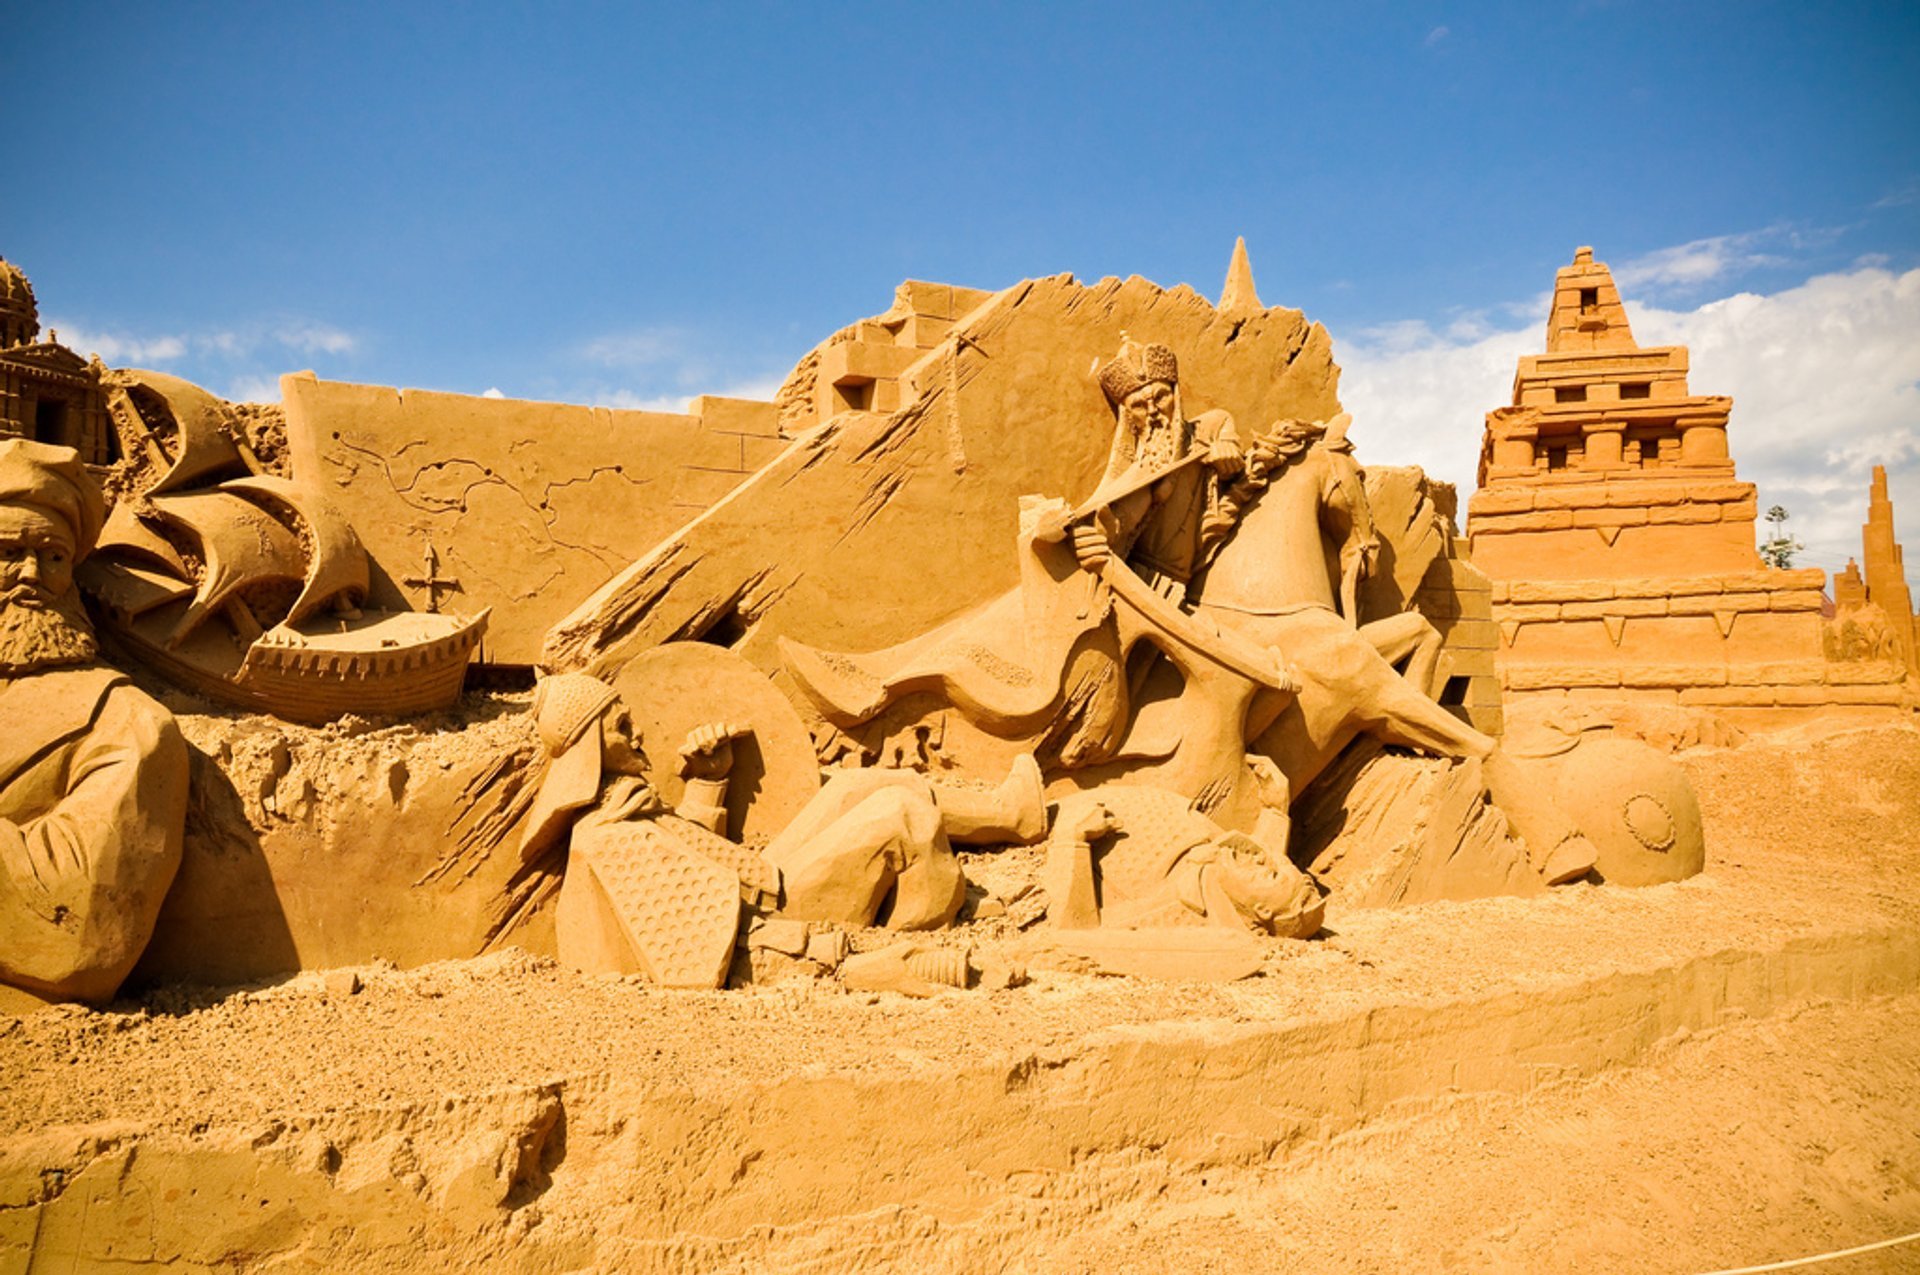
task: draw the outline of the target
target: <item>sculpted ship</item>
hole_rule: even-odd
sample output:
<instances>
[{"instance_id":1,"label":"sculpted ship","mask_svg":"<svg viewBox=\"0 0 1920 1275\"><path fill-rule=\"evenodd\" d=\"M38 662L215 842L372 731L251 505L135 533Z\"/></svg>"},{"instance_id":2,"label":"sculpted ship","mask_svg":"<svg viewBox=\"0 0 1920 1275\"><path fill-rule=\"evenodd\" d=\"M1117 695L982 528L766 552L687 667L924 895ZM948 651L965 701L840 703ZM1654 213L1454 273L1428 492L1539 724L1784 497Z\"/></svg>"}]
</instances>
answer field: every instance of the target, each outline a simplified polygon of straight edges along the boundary
<instances>
[{"instance_id":1,"label":"sculpted ship","mask_svg":"<svg viewBox=\"0 0 1920 1275\"><path fill-rule=\"evenodd\" d=\"M107 401L128 455L135 493L121 496L79 578L110 640L170 680L220 701L296 721L320 724L350 712L364 716L413 714L449 707L460 693L467 664L486 629L487 611L471 617L429 612L363 610L371 572L368 555L347 519L317 490L266 471L227 404L186 381L149 371L119 374Z\"/></svg>"}]
</instances>

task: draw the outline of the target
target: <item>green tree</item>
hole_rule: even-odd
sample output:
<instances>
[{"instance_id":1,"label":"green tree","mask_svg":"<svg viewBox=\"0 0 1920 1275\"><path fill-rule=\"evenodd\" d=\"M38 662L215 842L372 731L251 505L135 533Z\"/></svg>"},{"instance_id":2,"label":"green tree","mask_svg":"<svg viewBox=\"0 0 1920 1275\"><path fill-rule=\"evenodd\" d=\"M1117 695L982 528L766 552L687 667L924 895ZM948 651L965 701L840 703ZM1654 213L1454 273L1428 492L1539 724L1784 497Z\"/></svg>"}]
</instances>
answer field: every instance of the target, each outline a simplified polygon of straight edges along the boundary
<instances>
[{"instance_id":1,"label":"green tree","mask_svg":"<svg viewBox=\"0 0 1920 1275\"><path fill-rule=\"evenodd\" d=\"M1778 569L1792 568L1795 554L1803 550L1805 546L1801 542L1787 534L1785 525L1789 516L1788 511L1779 504L1768 508L1765 519L1772 529L1769 538L1761 542L1758 547L1759 555L1767 566Z\"/></svg>"}]
</instances>

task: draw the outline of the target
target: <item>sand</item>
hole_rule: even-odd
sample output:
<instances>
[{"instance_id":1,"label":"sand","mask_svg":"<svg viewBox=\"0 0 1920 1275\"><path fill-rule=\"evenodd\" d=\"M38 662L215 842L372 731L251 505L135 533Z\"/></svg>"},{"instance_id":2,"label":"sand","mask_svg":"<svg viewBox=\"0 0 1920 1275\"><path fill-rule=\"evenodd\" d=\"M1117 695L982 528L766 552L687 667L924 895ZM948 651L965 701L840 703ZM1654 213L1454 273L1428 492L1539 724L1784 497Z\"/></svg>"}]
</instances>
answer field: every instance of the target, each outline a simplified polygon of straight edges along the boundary
<instances>
[{"instance_id":1,"label":"sand","mask_svg":"<svg viewBox=\"0 0 1920 1275\"><path fill-rule=\"evenodd\" d=\"M800 978L726 993L667 993L627 980L585 978L516 951L405 971L377 965L232 990L164 988L99 1012L67 1007L0 1026L0 1272L38 1261L194 1270L673 1270L1701 1270L1818 1252L1920 1229L1920 732L1888 729L1680 754L1707 815L1709 870L1698 879L1639 891L1581 887L1540 898L1332 914L1323 939L1273 945L1261 977L1227 985L1173 985L1037 970L1028 986L915 1001ZM1920 1269L1917 1246L1822 1270ZM954 935L990 953L1019 939L999 920Z\"/></svg>"}]
</instances>

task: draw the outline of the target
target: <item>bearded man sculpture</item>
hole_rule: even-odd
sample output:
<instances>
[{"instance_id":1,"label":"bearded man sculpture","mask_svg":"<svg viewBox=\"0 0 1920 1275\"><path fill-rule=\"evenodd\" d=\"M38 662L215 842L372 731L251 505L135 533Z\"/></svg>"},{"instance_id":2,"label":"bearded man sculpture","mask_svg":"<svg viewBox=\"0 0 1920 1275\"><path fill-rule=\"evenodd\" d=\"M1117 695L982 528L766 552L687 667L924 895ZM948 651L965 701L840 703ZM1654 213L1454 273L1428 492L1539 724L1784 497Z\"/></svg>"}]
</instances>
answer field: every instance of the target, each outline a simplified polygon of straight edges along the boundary
<instances>
[{"instance_id":1,"label":"bearded man sculpture","mask_svg":"<svg viewBox=\"0 0 1920 1275\"><path fill-rule=\"evenodd\" d=\"M0 440L0 1012L15 1012L60 1000L104 1001L113 995L143 950L180 860L188 780L188 749L171 714L97 659L97 646L73 585L74 568L94 546L105 517L102 496L73 449L25 440Z\"/></svg>"}]
</instances>

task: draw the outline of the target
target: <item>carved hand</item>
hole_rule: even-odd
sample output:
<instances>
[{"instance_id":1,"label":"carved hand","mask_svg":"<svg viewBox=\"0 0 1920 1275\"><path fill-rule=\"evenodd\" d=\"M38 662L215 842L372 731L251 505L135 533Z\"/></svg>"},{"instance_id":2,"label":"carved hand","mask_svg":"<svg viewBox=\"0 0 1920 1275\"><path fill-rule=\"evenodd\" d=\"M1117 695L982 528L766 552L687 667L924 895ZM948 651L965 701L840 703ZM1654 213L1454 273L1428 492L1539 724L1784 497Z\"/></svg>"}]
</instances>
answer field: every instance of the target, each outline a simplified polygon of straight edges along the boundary
<instances>
[{"instance_id":1,"label":"carved hand","mask_svg":"<svg viewBox=\"0 0 1920 1275\"><path fill-rule=\"evenodd\" d=\"M1244 454L1237 441L1230 437L1217 438L1208 445L1206 461L1217 473L1223 475L1239 471L1244 465Z\"/></svg>"},{"instance_id":2,"label":"carved hand","mask_svg":"<svg viewBox=\"0 0 1920 1275\"><path fill-rule=\"evenodd\" d=\"M1249 753L1246 758L1247 765L1255 780L1256 793L1262 804L1285 812L1291 804L1291 786L1289 780L1273 761L1264 755Z\"/></svg>"},{"instance_id":3,"label":"carved hand","mask_svg":"<svg viewBox=\"0 0 1920 1275\"><path fill-rule=\"evenodd\" d=\"M1076 841L1089 844L1120 829L1120 823L1103 804L1095 803L1080 812L1075 819L1063 827L1056 825L1055 834L1064 833Z\"/></svg>"},{"instance_id":4,"label":"carved hand","mask_svg":"<svg viewBox=\"0 0 1920 1275\"><path fill-rule=\"evenodd\" d=\"M682 777L691 780L715 780L728 776L733 762L732 739L749 733L747 728L725 723L711 723L699 727L690 732L680 750Z\"/></svg>"},{"instance_id":5,"label":"carved hand","mask_svg":"<svg viewBox=\"0 0 1920 1275\"><path fill-rule=\"evenodd\" d=\"M1096 573L1101 571L1111 556L1110 544L1106 531L1093 521L1083 521L1073 528L1073 545L1076 558L1083 569Z\"/></svg>"},{"instance_id":6,"label":"carved hand","mask_svg":"<svg viewBox=\"0 0 1920 1275\"><path fill-rule=\"evenodd\" d=\"M1287 693L1296 693L1301 689L1298 680L1292 675L1290 666L1283 652L1276 646L1269 646L1266 651L1273 662L1273 666L1277 671L1277 675L1272 684L1274 689Z\"/></svg>"},{"instance_id":7,"label":"carved hand","mask_svg":"<svg viewBox=\"0 0 1920 1275\"><path fill-rule=\"evenodd\" d=\"M1046 543L1057 543L1066 538L1070 511L1064 502L1054 501L1048 506L1040 510L1034 522L1034 539Z\"/></svg>"}]
</instances>

